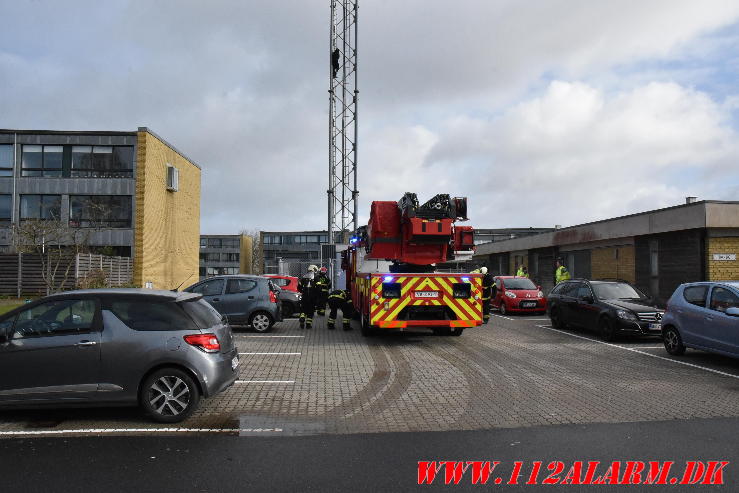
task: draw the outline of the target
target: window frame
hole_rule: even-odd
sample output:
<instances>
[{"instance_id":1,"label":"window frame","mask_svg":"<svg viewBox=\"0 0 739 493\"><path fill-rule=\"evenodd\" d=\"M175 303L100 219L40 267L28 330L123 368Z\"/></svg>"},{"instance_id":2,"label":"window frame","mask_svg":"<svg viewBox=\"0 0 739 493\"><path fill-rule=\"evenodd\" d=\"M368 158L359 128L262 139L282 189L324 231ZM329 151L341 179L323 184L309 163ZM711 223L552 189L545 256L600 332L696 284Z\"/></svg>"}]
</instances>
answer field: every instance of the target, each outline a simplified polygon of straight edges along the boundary
<instances>
[{"instance_id":1,"label":"window frame","mask_svg":"<svg viewBox=\"0 0 739 493\"><path fill-rule=\"evenodd\" d=\"M683 290L682 295L683 301L693 306L696 306L702 308L707 308L707 303L709 299L709 285L693 285L691 286L686 286ZM686 292L692 289L704 289L703 296L703 304L699 305L693 302L689 301L686 296Z\"/></svg>"},{"instance_id":2,"label":"window frame","mask_svg":"<svg viewBox=\"0 0 739 493\"><path fill-rule=\"evenodd\" d=\"M229 295L246 293L250 292L254 290L258 287L258 282L253 279L248 279L237 278L233 279L227 279L226 289L224 294ZM232 284L239 284L243 282L252 283L252 287L248 289L244 290L239 289L238 291L231 291Z\"/></svg>"},{"instance_id":3,"label":"window frame","mask_svg":"<svg viewBox=\"0 0 739 493\"><path fill-rule=\"evenodd\" d=\"M0 194L0 201L7 197L9 201L7 211L8 209L8 216L7 218L0 216L0 225L3 225L11 223L13 215L13 198L12 194ZM2 207L0 207L0 211L2 211Z\"/></svg>"},{"instance_id":4,"label":"window frame","mask_svg":"<svg viewBox=\"0 0 739 493\"><path fill-rule=\"evenodd\" d=\"M14 176L15 152L15 148L14 144L7 144L3 143L5 144L0 144L0 149L6 147L10 149L10 160L7 166L3 165L2 161L0 161L0 178L11 178ZM8 174L4 174L5 170L9 172ZM0 151L0 157L3 155Z\"/></svg>"},{"instance_id":5,"label":"window frame","mask_svg":"<svg viewBox=\"0 0 739 493\"><path fill-rule=\"evenodd\" d=\"M21 172L19 176L29 178L62 178L64 173L64 144L21 144ZM41 167L26 167L24 164L24 155L26 154L25 147L41 147ZM59 168L46 168L46 147L57 147L61 148L61 160ZM40 172L40 175L28 174L26 172ZM47 171L53 172L55 174L46 174Z\"/></svg>"},{"instance_id":6,"label":"window frame","mask_svg":"<svg viewBox=\"0 0 739 493\"><path fill-rule=\"evenodd\" d=\"M62 209L62 194L20 194L18 202L18 217L20 221L27 220L44 220L61 221ZM39 213L43 212L44 208L43 202L45 197L58 197L59 203L59 210L58 217L44 218L41 213L38 217L24 217L22 213L23 209L23 202L25 197L37 197L35 196L41 197L39 204Z\"/></svg>"},{"instance_id":7,"label":"window frame","mask_svg":"<svg viewBox=\"0 0 739 493\"><path fill-rule=\"evenodd\" d=\"M739 295L731 289L725 286L718 285L714 285L711 289L710 294L708 297L708 301L707 308L712 311L720 313L726 315L725 310L721 310L713 307L713 301L714 293L718 290L722 290L727 292L737 300L736 306L726 308L739 308Z\"/></svg>"},{"instance_id":8,"label":"window frame","mask_svg":"<svg viewBox=\"0 0 739 493\"><path fill-rule=\"evenodd\" d=\"M69 226L77 228L94 228L98 227L106 229L129 229L133 227L133 197L129 195L110 195L95 194L91 195L69 195L69 218L68 220ZM119 198L128 199L128 212L129 216L127 220L101 220L99 224L90 224L93 222L84 218L76 219L73 215L73 203L75 199L90 200L94 198L108 198L106 199ZM103 209L106 211L113 211L110 201ZM87 225L82 223L88 223Z\"/></svg>"},{"instance_id":9,"label":"window frame","mask_svg":"<svg viewBox=\"0 0 739 493\"><path fill-rule=\"evenodd\" d=\"M70 146L69 176L72 178L133 178L135 157L135 149L133 145L95 145L76 144ZM116 151L120 149L130 149L130 162L121 161L129 167L125 168L114 168L106 169L95 166L95 148L111 148L112 162L115 163ZM75 147L90 147L89 157L90 167L75 167ZM106 153L96 153L99 154L108 154Z\"/></svg>"}]
</instances>

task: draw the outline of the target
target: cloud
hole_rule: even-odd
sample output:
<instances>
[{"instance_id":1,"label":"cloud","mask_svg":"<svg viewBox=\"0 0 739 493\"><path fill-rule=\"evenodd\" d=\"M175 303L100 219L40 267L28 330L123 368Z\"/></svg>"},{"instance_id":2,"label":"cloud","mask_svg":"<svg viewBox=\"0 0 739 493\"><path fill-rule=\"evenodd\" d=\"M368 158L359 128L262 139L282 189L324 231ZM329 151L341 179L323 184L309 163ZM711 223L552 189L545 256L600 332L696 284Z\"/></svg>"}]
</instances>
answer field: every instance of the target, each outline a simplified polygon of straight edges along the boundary
<instances>
[{"instance_id":1,"label":"cloud","mask_svg":"<svg viewBox=\"0 0 739 493\"><path fill-rule=\"evenodd\" d=\"M735 62L735 44L739 6L736 2L582 2L555 0L534 5L511 0L442 2L377 0L362 3L360 11L360 118L359 167L360 215L366 219L371 199L397 199L408 190L424 198L440 192L469 196L475 224L482 226L574 223L597 215L675 202L689 186L703 196L700 179L722 184L711 193L726 194L735 178L731 166L736 123ZM329 4L309 1L201 1L55 2L49 0L6 4L4 29L0 33L0 127L124 130L148 125L203 166L202 232L227 234L243 227L271 229L318 229L326 226ZM599 187L596 202L576 208L573 196L582 177ZM521 192L533 198L513 216L504 217ZM634 170L639 162L646 180L633 187L624 169ZM553 199L564 201L554 209Z\"/></svg>"},{"instance_id":2,"label":"cloud","mask_svg":"<svg viewBox=\"0 0 739 493\"><path fill-rule=\"evenodd\" d=\"M703 198L722 198L707 194L721 192L713 183L739 183L739 172L734 165L739 157L739 135L729 124L726 109L702 93L671 83L652 83L624 92L609 94L581 82L553 81L541 96L522 102L495 119L456 118L449 121L427 156L427 164L436 169L454 166L459 174L468 173L476 179L466 181L477 198L489 196L492 200L469 204L472 216L485 219L475 221L483 227L568 224L600 219L678 203L687 195L697 195Z\"/></svg>"}]
</instances>

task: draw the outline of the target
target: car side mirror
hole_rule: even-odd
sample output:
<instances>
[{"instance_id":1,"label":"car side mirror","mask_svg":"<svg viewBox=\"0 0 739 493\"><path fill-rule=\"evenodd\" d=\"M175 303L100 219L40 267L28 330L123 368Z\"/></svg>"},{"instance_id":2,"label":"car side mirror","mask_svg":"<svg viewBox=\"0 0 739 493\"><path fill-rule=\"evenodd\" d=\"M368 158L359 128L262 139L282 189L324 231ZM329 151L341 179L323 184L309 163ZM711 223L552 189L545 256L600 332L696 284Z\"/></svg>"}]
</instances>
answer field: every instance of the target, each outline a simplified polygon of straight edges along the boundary
<instances>
[{"instance_id":1,"label":"car side mirror","mask_svg":"<svg viewBox=\"0 0 739 493\"><path fill-rule=\"evenodd\" d=\"M583 295L585 296L581 296L579 299L584 302L590 304L594 303L594 301L593 297L588 295Z\"/></svg>"},{"instance_id":2,"label":"car side mirror","mask_svg":"<svg viewBox=\"0 0 739 493\"><path fill-rule=\"evenodd\" d=\"M735 307L729 307L731 308L727 308L725 312L726 314L732 316L739 317L739 308Z\"/></svg>"}]
</instances>

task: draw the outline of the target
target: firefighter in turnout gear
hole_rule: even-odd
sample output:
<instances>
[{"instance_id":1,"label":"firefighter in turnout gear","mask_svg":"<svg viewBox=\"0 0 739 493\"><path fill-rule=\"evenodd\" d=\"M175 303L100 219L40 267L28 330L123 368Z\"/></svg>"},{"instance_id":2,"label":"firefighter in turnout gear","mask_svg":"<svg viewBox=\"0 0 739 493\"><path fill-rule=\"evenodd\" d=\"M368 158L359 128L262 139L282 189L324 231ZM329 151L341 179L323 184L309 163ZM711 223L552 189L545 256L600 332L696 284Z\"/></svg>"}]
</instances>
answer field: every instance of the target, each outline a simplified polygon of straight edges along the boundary
<instances>
[{"instance_id":1,"label":"firefighter in turnout gear","mask_svg":"<svg viewBox=\"0 0 739 493\"><path fill-rule=\"evenodd\" d=\"M301 295L301 312L299 320L301 330L305 328L311 329L312 327L316 301L319 291L316 282L316 273L319 269L314 265L310 265L306 274L299 280L298 288Z\"/></svg>"},{"instance_id":2,"label":"firefighter in turnout gear","mask_svg":"<svg viewBox=\"0 0 739 493\"><path fill-rule=\"evenodd\" d=\"M488 273L487 267L480 267L479 272L483 274L482 285L483 319L483 323L487 324L490 318L491 304L491 300L494 282L493 274Z\"/></svg>"},{"instance_id":3,"label":"firefighter in turnout gear","mask_svg":"<svg viewBox=\"0 0 739 493\"><path fill-rule=\"evenodd\" d=\"M328 297L328 305L330 309L327 326L329 330L334 330L338 310L341 309L342 313L342 322L344 330L351 330L350 320L353 314L353 306L350 293L346 290L333 290Z\"/></svg>"},{"instance_id":4,"label":"firefighter in turnout gear","mask_svg":"<svg viewBox=\"0 0 739 493\"><path fill-rule=\"evenodd\" d=\"M318 291L315 299L317 312L318 316L324 316L325 314L326 305L331 287L331 282L327 275L327 268L322 266L316 278L316 283Z\"/></svg>"}]
</instances>

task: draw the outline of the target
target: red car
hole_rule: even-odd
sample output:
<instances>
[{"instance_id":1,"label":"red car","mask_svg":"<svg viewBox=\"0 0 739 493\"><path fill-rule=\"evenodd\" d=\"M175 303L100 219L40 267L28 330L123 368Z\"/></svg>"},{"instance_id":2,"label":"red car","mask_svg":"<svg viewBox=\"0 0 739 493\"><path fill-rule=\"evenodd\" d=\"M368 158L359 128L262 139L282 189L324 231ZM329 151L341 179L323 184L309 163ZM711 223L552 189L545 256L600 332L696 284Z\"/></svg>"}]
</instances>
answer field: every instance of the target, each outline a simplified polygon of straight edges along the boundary
<instances>
[{"instance_id":1,"label":"red car","mask_svg":"<svg viewBox=\"0 0 739 493\"><path fill-rule=\"evenodd\" d=\"M499 309L500 313L504 315L508 313L543 313L546 311L547 301L540 287L535 285L530 279L524 277L506 276L496 276L492 296L492 306Z\"/></svg>"},{"instance_id":2,"label":"red car","mask_svg":"<svg viewBox=\"0 0 739 493\"><path fill-rule=\"evenodd\" d=\"M280 275L274 274L266 274L262 277L267 277L273 280L273 283L278 286L281 290L285 290L289 291L298 292L298 283L299 279L297 277Z\"/></svg>"}]
</instances>

